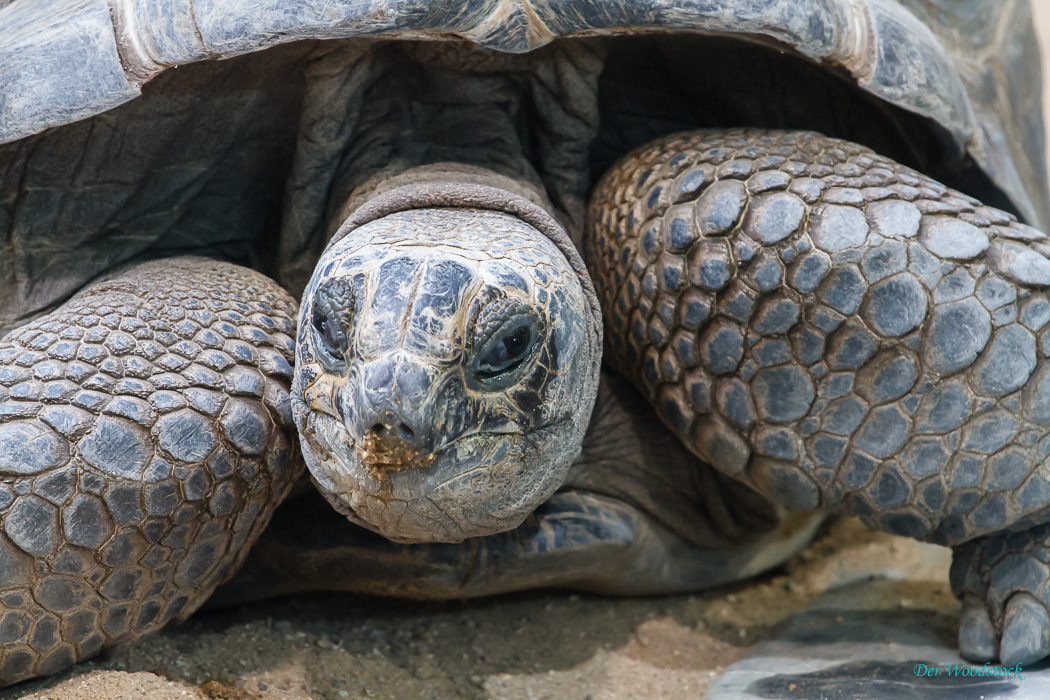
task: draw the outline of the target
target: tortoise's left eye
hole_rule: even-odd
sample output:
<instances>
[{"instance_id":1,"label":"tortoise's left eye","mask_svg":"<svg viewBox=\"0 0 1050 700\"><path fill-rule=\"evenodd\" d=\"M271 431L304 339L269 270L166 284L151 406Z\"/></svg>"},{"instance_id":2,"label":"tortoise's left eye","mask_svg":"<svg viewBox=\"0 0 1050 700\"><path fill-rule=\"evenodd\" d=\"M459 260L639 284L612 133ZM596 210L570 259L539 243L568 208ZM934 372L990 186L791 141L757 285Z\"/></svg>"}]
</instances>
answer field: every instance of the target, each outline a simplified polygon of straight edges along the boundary
<instances>
[{"instance_id":1,"label":"tortoise's left eye","mask_svg":"<svg viewBox=\"0 0 1050 700\"><path fill-rule=\"evenodd\" d=\"M471 372L480 389L496 391L504 389L514 383L539 354L538 349L541 345L544 334L541 312L523 300L498 296L480 308L473 320L473 359Z\"/></svg>"},{"instance_id":2,"label":"tortoise's left eye","mask_svg":"<svg viewBox=\"0 0 1050 700\"><path fill-rule=\"evenodd\" d=\"M538 334L535 322L530 316L520 316L507 320L488 340L481 349L477 372L479 378L488 379L516 368L529 355Z\"/></svg>"}]
</instances>

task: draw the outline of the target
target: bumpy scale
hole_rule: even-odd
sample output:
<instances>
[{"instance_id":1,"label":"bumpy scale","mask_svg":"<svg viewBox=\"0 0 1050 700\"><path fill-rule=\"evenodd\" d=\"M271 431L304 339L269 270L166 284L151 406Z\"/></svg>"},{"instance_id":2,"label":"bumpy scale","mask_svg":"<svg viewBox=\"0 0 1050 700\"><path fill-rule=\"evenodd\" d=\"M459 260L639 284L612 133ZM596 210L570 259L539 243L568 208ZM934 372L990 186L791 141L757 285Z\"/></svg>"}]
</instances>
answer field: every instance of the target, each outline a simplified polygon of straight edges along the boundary
<instances>
[{"instance_id":1,"label":"bumpy scale","mask_svg":"<svg viewBox=\"0 0 1050 700\"><path fill-rule=\"evenodd\" d=\"M1007 530L1025 530L1050 520L1050 355L1049 246L1045 235L981 203L858 145L805 132L738 130L679 134L656 141L627 156L606 174L592 198L586 256L601 297L606 326L607 358L641 387L665 421L695 453L777 501L798 509L831 508L853 512L878 529L952 546ZM1045 527L1020 535L1006 568L991 566L1006 555L1002 535L956 552L955 590L968 600L962 651L980 659L995 657L991 621L1001 633L1011 592L1040 596L1041 604L1028 607L1032 633L1004 634L1003 657L1030 659L1050 652L1047 578ZM984 558L967 553L981 547Z\"/></svg>"},{"instance_id":2,"label":"bumpy scale","mask_svg":"<svg viewBox=\"0 0 1050 700\"><path fill-rule=\"evenodd\" d=\"M294 446L288 398L297 306L276 284L257 273L228 264L193 258L179 258L141 265L93 285L54 312L9 334L0 345L0 684L54 672L111 644L128 641L193 612L237 567L300 471Z\"/></svg>"}]
</instances>

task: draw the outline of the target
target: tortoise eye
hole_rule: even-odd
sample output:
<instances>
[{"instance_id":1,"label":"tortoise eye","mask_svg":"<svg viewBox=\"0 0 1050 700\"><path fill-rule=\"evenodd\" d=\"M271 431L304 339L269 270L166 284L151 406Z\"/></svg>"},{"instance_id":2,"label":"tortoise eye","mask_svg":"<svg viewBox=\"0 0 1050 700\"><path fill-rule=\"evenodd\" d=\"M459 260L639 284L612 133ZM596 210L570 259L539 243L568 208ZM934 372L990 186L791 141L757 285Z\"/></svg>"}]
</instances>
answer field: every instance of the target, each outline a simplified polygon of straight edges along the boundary
<instances>
[{"instance_id":1,"label":"tortoise eye","mask_svg":"<svg viewBox=\"0 0 1050 700\"><path fill-rule=\"evenodd\" d=\"M319 347L321 359L328 365L343 365L348 348L348 337L354 305L354 296L346 279L337 279L327 282L319 288L315 296L311 323L315 332L316 343Z\"/></svg>"},{"instance_id":2,"label":"tortoise eye","mask_svg":"<svg viewBox=\"0 0 1050 700\"><path fill-rule=\"evenodd\" d=\"M325 350L333 357L339 357L345 350L345 336L337 331L336 323L320 313L316 308L313 317L313 323L314 327L317 331Z\"/></svg>"},{"instance_id":3,"label":"tortoise eye","mask_svg":"<svg viewBox=\"0 0 1050 700\"><path fill-rule=\"evenodd\" d=\"M544 335L541 315L525 301L500 295L481 306L473 320L473 340L474 358L471 373L484 390L502 390L516 381L523 370L538 354L537 350Z\"/></svg>"},{"instance_id":4,"label":"tortoise eye","mask_svg":"<svg viewBox=\"0 0 1050 700\"><path fill-rule=\"evenodd\" d=\"M518 366L528 354L533 345L537 334L534 320L526 316L511 320L512 322L503 324L484 346L480 355L477 373L479 378L487 379L509 371Z\"/></svg>"}]
</instances>

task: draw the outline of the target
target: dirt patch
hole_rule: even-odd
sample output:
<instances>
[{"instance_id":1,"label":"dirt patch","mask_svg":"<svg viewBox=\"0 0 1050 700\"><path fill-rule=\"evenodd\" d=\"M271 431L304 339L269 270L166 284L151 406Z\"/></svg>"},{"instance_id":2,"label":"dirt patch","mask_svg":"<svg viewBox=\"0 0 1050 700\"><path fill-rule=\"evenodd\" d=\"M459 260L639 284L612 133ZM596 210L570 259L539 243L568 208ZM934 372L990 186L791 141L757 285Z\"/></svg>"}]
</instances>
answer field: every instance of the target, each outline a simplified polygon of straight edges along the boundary
<instances>
[{"instance_id":1,"label":"dirt patch","mask_svg":"<svg viewBox=\"0 0 1050 700\"><path fill-rule=\"evenodd\" d=\"M560 592L540 592L467 602L419 603L334 594L284 598L234 609L208 612L52 679L28 683L0 694L0 699L97 700L120 698L218 700L285 700L367 698L448 698L623 700L631 698L700 698L711 680L786 617L804 607L827 588L878 573L901 581L891 595L901 608L957 610L947 582L948 550L869 531L855 520L842 520L832 523L810 547L780 570L750 582L700 594L651 598L617 599Z\"/></svg>"}]
</instances>

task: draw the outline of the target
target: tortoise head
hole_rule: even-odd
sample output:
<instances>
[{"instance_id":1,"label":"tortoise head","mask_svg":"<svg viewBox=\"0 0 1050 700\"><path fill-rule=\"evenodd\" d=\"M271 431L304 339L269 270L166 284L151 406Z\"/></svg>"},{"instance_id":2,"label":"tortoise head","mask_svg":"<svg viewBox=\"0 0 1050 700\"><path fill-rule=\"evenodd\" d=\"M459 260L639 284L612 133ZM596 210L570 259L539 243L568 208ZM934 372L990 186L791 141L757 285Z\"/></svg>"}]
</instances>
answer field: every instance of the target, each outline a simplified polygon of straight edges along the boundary
<instances>
[{"instance_id":1,"label":"tortoise head","mask_svg":"<svg viewBox=\"0 0 1050 700\"><path fill-rule=\"evenodd\" d=\"M519 218L502 212L460 208L401 210L367 222L329 246L316 267L301 304L293 398L293 408L306 460L316 483L329 501L352 520L397 542L455 541L512 529L561 485L580 447L596 394L601 342L589 283L550 238Z\"/></svg>"}]
</instances>

